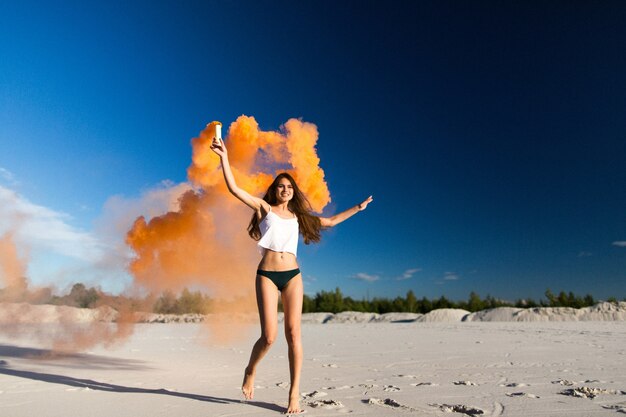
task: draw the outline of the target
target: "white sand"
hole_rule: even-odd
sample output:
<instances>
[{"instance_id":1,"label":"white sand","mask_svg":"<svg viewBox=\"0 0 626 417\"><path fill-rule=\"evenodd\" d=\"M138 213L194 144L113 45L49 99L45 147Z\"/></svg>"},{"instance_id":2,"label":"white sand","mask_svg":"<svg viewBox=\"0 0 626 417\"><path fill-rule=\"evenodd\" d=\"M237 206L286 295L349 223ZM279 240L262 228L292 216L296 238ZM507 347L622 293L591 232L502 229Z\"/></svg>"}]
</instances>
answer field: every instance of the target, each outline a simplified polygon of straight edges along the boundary
<instances>
[{"instance_id":1,"label":"white sand","mask_svg":"<svg viewBox=\"0 0 626 417\"><path fill-rule=\"evenodd\" d=\"M597 321L626 320L626 302L621 302L618 304L603 302L590 307L586 307L578 309L566 307L546 307L525 309L508 307L502 307L494 309L481 311L470 314L463 319L466 321Z\"/></svg>"},{"instance_id":2,"label":"white sand","mask_svg":"<svg viewBox=\"0 0 626 417\"><path fill-rule=\"evenodd\" d=\"M626 321L520 322L457 322L304 323L303 328L304 358L302 388L307 415L332 416L347 414L358 416L444 415L527 416L619 416L626 408L626 353ZM204 324L175 324L139 324L128 342L110 349L98 348L86 353L51 357L30 338L0 335L0 415L9 417L32 416L277 416L286 408L288 383L287 350L282 334L259 367L254 401L241 403L240 386L244 367L257 329L253 328L245 337L225 347L211 347L206 344L207 328ZM28 329L50 331L48 322ZM591 399L576 395L597 395Z\"/></svg>"}]
</instances>

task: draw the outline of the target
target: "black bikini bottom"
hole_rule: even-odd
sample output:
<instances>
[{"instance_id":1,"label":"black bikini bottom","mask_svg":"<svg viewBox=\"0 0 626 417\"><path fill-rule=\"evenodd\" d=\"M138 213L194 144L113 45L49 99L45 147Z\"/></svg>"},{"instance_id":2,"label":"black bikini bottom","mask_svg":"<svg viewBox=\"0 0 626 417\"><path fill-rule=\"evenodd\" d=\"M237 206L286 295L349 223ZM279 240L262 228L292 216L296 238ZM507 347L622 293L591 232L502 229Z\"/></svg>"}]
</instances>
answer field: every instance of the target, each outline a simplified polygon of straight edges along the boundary
<instances>
[{"instance_id":1,"label":"black bikini bottom","mask_svg":"<svg viewBox=\"0 0 626 417\"><path fill-rule=\"evenodd\" d=\"M299 268L291 270L285 271L271 271L257 270L257 274L268 278L275 284L279 291L282 291L286 286L290 280L300 273Z\"/></svg>"}]
</instances>

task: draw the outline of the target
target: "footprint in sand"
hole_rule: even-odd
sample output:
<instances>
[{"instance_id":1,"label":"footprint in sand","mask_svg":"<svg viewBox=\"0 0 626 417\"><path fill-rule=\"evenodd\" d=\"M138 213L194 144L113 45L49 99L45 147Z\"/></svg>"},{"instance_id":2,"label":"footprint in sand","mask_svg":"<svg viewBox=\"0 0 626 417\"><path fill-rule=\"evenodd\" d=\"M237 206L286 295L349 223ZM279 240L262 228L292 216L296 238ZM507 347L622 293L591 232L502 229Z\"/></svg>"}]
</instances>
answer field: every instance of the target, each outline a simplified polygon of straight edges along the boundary
<instances>
[{"instance_id":1,"label":"footprint in sand","mask_svg":"<svg viewBox=\"0 0 626 417\"><path fill-rule=\"evenodd\" d=\"M470 407L465 405L459 404L454 405L442 404L429 404L430 406L439 408L442 411L447 413L452 412L460 413L472 416L476 415L480 415L484 414L484 411L478 408Z\"/></svg>"},{"instance_id":2,"label":"footprint in sand","mask_svg":"<svg viewBox=\"0 0 626 417\"><path fill-rule=\"evenodd\" d=\"M507 396L512 397L521 397L536 398L540 398L540 397L533 394L529 394L524 392L515 392L513 393L506 393Z\"/></svg>"},{"instance_id":3,"label":"footprint in sand","mask_svg":"<svg viewBox=\"0 0 626 417\"><path fill-rule=\"evenodd\" d=\"M306 401L305 404L310 407L316 408L333 409L337 409L342 408L345 406L339 401L338 401L330 399L329 399L324 400Z\"/></svg>"},{"instance_id":4,"label":"footprint in sand","mask_svg":"<svg viewBox=\"0 0 626 417\"><path fill-rule=\"evenodd\" d=\"M392 385L385 385L383 388L384 391L389 392L395 392L400 391L400 388Z\"/></svg>"},{"instance_id":5,"label":"footprint in sand","mask_svg":"<svg viewBox=\"0 0 626 417\"><path fill-rule=\"evenodd\" d=\"M498 386L505 387L524 387L528 385L524 383L508 383L506 384L501 384Z\"/></svg>"},{"instance_id":6,"label":"footprint in sand","mask_svg":"<svg viewBox=\"0 0 626 417\"><path fill-rule=\"evenodd\" d=\"M343 386L336 387L334 386L327 387L323 387L320 389L334 390L338 390L351 389L355 387L353 386L345 385Z\"/></svg>"},{"instance_id":7,"label":"footprint in sand","mask_svg":"<svg viewBox=\"0 0 626 417\"><path fill-rule=\"evenodd\" d=\"M281 388L285 389L289 388L289 383L285 382L280 382L275 385Z\"/></svg>"},{"instance_id":8,"label":"footprint in sand","mask_svg":"<svg viewBox=\"0 0 626 417\"><path fill-rule=\"evenodd\" d=\"M417 387L422 386L438 386L438 384L430 382L421 382L419 383L413 383L409 385Z\"/></svg>"},{"instance_id":9,"label":"footprint in sand","mask_svg":"<svg viewBox=\"0 0 626 417\"><path fill-rule=\"evenodd\" d=\"M365 390L363 393L363 395L366 395L369 391L370 390L375 387L378 387L378 385L374 384L359 384L359 387L364 388Z\"/></svg>"},{"instance_id":10,"label":"footprint in sand","mask_svg":"<svg viewBox=\"0 0 626 417\"><path fill-rule=\"evenodd\" d=\"M304 399L312 399L324 397L328 395L328 394L324 392L314 391L313 392L307 393L303 393L301 394Z\"/></svg>"},{"instance_id":11,"label":"footprint in sand","mask_svg":"<svg viewBox=\"0 0 626 417\"><path fill-rule=\"evenodd\" d=\"M603 405L601 406L605 409L614 410L617 412L621 413L626 414L626 406L622 406L622 405L617 404L615 405Z\"/></svg>"},{"instance_id":12,"label":"footprint in sand","mask_svg":"<svg viewBox=\"0 0 626 417\"><path fill-rule=\"evenodd\" d=\"M334 368L338 368L338 365L334 364L323 364L323 367Z\"/></svg>"},{"instance_id":13,"label":"footprint in sand","mask_svg":"<svg viewBox=\"0 0 626 417\"><path fill-rule=\"evenodd\" d=\"M610 390L583 386L579 387L562 391L558 394L581 398L585 398L592 399L602 394L626 395L626 391L616 390Z\"/></svg>"},{"instance_id":14,"label":"footprint in sand","mask_svg":"<svg viewBox=\"0 0 626 417\"><path fill-rule=\"evenodd\" d=\"M454 385L461 385L472 386L476 386L477 384L473 382L469 381L456 381L455 380Z\"/></svg>"},{"instance_id":15,"label":"footprint in sand","mask_svg":"<svg viewBox=\"0 0 626 417\"><path fill-rule=\"evenodd\" d=\"M365 403L384 407L388 407L394 409L398 409L408 411L418 411L417 409L401 404L394 400L389 398L383 399L374 398L370 398L367 400L363 400Z\"/></svg>"},{"instance_id":16,"label":"footprint in sand","mask_svg":"<svg viewBox=\"0 0 626 417\"><path fill-rule=\"evenodd\" d=\"M558 384L566 386L572 386L576 384L575 382L563 379L559 379L551 382L553 384Z\"/></svg>"},{"instance_id":17,"label":"footprint in sand","mask_svg":"<svg viewBox=\"0 0 626 417\"><path fill-rule=\"evenodd\" d=\"M417 379L418 377L414 375L410 375L398 374L399 375L394 375L394 377L408 378L413 379Z\"/></svg>"}]
</instances>

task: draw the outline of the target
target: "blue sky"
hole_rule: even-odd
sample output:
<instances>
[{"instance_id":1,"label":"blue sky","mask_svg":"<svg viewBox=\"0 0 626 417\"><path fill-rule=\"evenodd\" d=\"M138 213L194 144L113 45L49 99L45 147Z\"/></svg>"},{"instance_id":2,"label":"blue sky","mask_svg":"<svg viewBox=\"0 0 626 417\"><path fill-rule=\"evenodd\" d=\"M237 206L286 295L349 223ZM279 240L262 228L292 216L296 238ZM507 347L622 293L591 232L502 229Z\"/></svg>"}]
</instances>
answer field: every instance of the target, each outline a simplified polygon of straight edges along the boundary
<instances>
[{"instance_id":1,"label":"blue sky","mask_svg":"<svg viewBox=\"0 0 626 417\"><path fill-rule=\"evenodd\" d=\"M404 295L410 288L419 296L465 299L471 290L503 298L541 297L546 288L592 294L600 298L626 296L626 72L626 5L620 2L317 2L163 2L0 2L0 182L5 212L31 211L31 219L49 219L39 227L54 229L68 244L64 249L31 233L28 276L35 282L85 280L115 291L125 277L94 260L120 232L106 226L106 207L114 198L130 205L147 193L184 182L191 153L189 142L210 120L234 121L241 113L255 117L263 130L274 130L293 116L318 125L318 150L336 211L347 208L373 193L375 201L367 210L326 234L321 245L300 248L300 261L309 293L338 286L352 297ZM15 227L14 215L0 217L0 233Z\"/></svg>"}]
</instances>

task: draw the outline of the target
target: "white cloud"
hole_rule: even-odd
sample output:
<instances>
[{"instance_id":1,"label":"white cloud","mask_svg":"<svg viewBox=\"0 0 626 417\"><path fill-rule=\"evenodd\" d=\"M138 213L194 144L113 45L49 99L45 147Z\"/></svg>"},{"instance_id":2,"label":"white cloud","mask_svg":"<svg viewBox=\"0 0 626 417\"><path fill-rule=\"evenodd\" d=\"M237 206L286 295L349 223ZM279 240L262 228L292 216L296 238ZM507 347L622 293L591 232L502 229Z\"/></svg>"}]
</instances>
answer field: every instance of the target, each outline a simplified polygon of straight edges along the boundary
<instances>
[{"instance_id":1,"label":"white cloud","mask_svg":"<svg viewBox=\"0 0 626 417\"><path fill-rule=\"evenodd\" d=\"M445 272L443 279L447 281L458 280L459 278L458 274L457 274L453 272Z\"/></svg>"},{"instance_id":2,"label":"white cloud","mask_svg":"<svg viewBox=\"0 0 626 417\"><path fill-rule=\"evenodd\" d=\"M314 282L318 281L317 277L310 275L305 275L303 279L307 282Z\"/></svg>"},{"instance_id":3,"label":"white cloud","mask_svg":"<svg viewBox=\"0 0 626 417\"><path fill-rule=\"evenodd\" d=\"M366 273L360 272L355 275L354 278L360 280L368 282L372 282L377 281L381 278L377 275L371 275Z\"/></svg>"},{"instance_id":4,"label":"white cloud","mask_svg":"<svg viewBox=\"0 0 626 417\"><path fill-rule=\"evenodd\" d=\"M96 262L103 256L104 245L95 237L91 234L72 226L68 222L72 219L68 215L33 203L10 189L0 185L0 235L11 231L17 244L29 250L50 252L88 262Z\"/></svg>"},{"instance_id":5,"label":"white cloud","mask_svg":"<svg viewBox=\"0 0 626 417\"><path fill-rule=\"evenodd\" d=\"M612 243L614 246L622 247L626 247L626 241L616 241Z\"/></svg>"},{"instance_id":6,"label":"white cloud","mask_svg":"<svg viewBox=\"0 0 626 417\"><path fill-rule=\"evenodd\" d=\"M12 186L14 186L18 184L18 183L13 173L6 169L2 167L0 167L0 179Z\"/></svg>"},{"instance_id":7,"label":"white cloud","mask_svg":"<svg viewBox=\"0 0 626 417\"><path fill-rule=\"evenodd\" d=\"M61 290L77 281L91 285L98 284L104 291L121 292L132 280L125 268L133 254L125 243L126 234L138 216L143 215L148 219L179 208L179 197L193 187L186 183L175 184L166 180L157 186L146 191L136 198L127 198L120 196L114 196L108 199L93 230L87 231L71 225L72 219L70 215L36 204L9 188L0 184L0 236L10 233L21 254L25 254L28 261L27 272L29 280L36 285L51 285ZM0 179L10 174L0 170Z\"/></svg>"},{"instance_id":8,"label":"white cloud","mask_svg":"<svg viewBox=\"0 0 626 417\"><path fill-rule=\"evenodd\" d=\"M405 280L409 279L413 277L415 273L419 272L423 269L419 268L415 268L411 269L407 269L400 277L396 278L396 280Z\"/></svg>"},{"instance_id":9,"label":"white cloud","mask_svg":"<svg viewBox=\"0 0 626 417\"><path fill-rule=\"evenodd\" d=\"M170 211L179 211L179 199L183 193L192 189L192 186L188 183L183 183L175 184L170 181L162 181L159 185L146 191L137 198L129 198L119 195L115 195L111 197L104 203L103 214L97 222L97 228L100 235L112 235L116 237L125 236L126 232L132 227L134 221L140 216L144 216L148 221L154 217L160 216Z\"/></svg>"}]
</instances>

